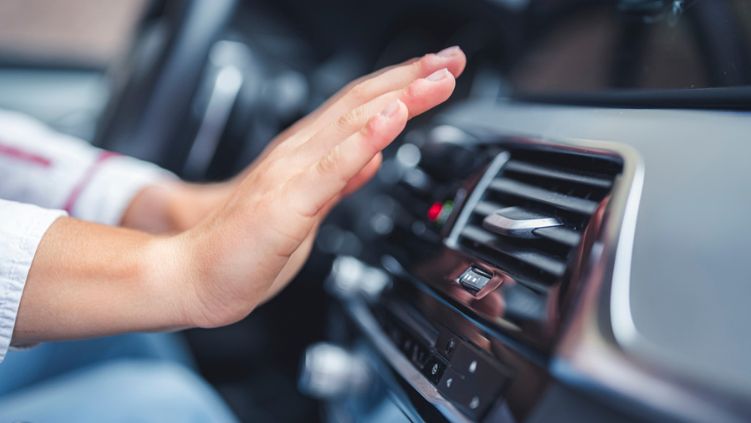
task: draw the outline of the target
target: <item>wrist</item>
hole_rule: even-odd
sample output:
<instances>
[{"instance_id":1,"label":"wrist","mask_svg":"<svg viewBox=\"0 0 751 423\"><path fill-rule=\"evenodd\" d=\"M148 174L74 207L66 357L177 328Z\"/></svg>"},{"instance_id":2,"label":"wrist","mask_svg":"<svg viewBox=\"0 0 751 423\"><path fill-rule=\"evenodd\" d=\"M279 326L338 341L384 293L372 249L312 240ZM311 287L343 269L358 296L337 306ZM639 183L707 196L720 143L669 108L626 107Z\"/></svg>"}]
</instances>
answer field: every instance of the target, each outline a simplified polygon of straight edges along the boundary
<instances>
[{"instance_id":1,"label":"wrist","mask_svg":"<svg viewBox=\"0 0 751 423\"><path fill-rule=\"evenodd\" d=\"M150 307L162 311L161 320L167 330L174 330L197 327L199 322L195 315L196 311L201 309L195 305L196 299L195 291L199 277L192 262L194 257L189 246L181 235L165 236L154 236L144 250L144 273L149 297L154 300Z\"/></svg>"},{"instance_id":2,"label":"wrist","mask_svg":"<svg viewBox=\"0 0 751 423\"><path fill-rule=\"evenodd\" d=\"M227 236L226 229L212 220L207 220L193 228L164 241L180 251L173 261L177 270L172 272L177 275L173 280L178 280L178 286L174 287L178 292L182 306L184 322L190 327L211 328L229 325L243 319L260 303L265 291L261 286L248 279L246 273L237 270L244 267L244 263L236 262L236 255L231 252L237 248L234 244L224 242ZM243 261L254 261L253 254L249 254Z\"/></svg>"},{"instance_id":3,"label":"wrist","mask_svg":"<svg viewBox=\"0 0 751 423\"><path fill-rule=\"evenodd\" d=\"M145 187L136 195L127 209L121 221L122 226L154 233L174 233L184 231L194 226L225 201L231 193L232 187L230 183L221 183L201 185L188 183L180 181L164 181Z\"/></svg>"}]
</instances>

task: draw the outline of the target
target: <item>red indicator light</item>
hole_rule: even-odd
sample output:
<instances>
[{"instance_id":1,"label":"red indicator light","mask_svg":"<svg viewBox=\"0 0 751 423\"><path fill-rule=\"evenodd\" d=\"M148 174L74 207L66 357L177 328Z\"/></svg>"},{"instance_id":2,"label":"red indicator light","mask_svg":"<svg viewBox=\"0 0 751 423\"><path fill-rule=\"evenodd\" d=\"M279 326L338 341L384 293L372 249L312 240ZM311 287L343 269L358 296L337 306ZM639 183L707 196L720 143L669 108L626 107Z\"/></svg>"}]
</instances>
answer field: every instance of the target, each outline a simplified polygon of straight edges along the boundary
<instances>
[{"instance_id":1,"label":"red indicator light","mask_svg":"<svg viewBox=\"0 0 751 423\"><path fill-rule=\"evenodd\" d=\"M427 216L430 221L433 222L437 221L443 209L443 204L439 202L437 202L432 204L427 213Z\"/></svg>"}]
</instances>

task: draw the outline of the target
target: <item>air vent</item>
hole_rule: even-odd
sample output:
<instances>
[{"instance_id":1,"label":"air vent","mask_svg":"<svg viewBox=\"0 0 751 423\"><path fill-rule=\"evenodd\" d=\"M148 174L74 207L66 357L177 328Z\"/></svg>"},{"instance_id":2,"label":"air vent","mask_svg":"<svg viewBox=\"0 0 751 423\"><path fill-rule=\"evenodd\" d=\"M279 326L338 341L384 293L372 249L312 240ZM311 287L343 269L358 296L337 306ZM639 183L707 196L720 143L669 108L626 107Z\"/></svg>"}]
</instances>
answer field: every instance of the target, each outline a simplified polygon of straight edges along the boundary
<instances>
[{"instance_id":1,"label":"air vent","mask_svg":"<svg viewBox=\"0 0 751 423\"><path fill-rule=\"evenodd\" d=\"M609 195L615 178L621 171L621 162L613 157L565 152L518 149L507 152L508 159L494 176L484 184L484 192L475 194L466 223L459 228L457 243L461 249L488 262L507 272L519 282L535 290L544 291L561 280L567 272L574 252L580 243L583 232L601 202ZM534 222L547 222L536 227ZM515 230L514 224L524 229Z\"/></svg>"}]
</instances>

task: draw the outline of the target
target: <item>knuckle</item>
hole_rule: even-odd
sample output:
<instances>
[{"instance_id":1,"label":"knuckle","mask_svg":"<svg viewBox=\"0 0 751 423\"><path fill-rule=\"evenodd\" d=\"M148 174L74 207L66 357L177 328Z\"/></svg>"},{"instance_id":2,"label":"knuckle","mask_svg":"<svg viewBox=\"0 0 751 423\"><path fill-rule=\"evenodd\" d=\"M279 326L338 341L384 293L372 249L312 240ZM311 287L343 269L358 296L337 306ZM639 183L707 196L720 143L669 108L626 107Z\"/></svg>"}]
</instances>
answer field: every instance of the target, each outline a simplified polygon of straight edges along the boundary
<instances>
[{"instance_id":1,"label":"knuckle","mask_svg":"<svg viewBox=\"0 0 751 423\"><path fill-rule=\"evenodd\" d=\"M365 124L360 131L363 140L365 140L365 144L368 145L371 143L367 141L371 141L378 136L378 132L377 121L374 119Z\"/></svg>"},{"instance_id":2,"label":"knuckle","mask_svg":"<svg viewBox=\"0 0 751 423\"><path fill-rule=\"evenodd\" d=\"M341 116L337 119L337 127L341 129L346 132L350 132L355 130L362 125L363 120L364 116L364 110L360 107L356 107L345 114Z\"/></svg>"},{"instance_id":3,"label":"knuckle","mask_svg":"<svg viewBox=\"0 0 751 423\"><path fill-rule=\"evenodd\" d=\"M336 121L336 127L341 130L345 132L352 126L352 117L351 113L347 113L345 114L340 116Z\"/></svg>"},{"instance_id":4,"label":"knuckle","mask_svg":"<svg viewBox=\"0 0 751 423\"><path fill-rule=\"evenodd\" d=\"M375 155L380 151L377 147L383 137L381 133L377 120L372 120L361 129L361 148L369 155Z\"/></svg>"},{"instance_id":5,"label":"knuckle","mask_svg":"<svg viewBox=\"0 0 751 423\"><path fill-rule=\"evenodd\" d=\"M433 54L426 54L414 63L413 65L415 69L415 73L419 75L424 75L430 72L433 68L437 57Z\"/></svg>"},{"instance_id":6,"label":"knuckle","mask_svg":"<svg viewBox=\"0 0 751 423\"><path fill-rule=\"evenodd\" d=\"M336 174L340 167L341 151L339 147L340 146L336 146L319 160L317 164L317 170L322 174Z\"/></svg>"}]
</instances>

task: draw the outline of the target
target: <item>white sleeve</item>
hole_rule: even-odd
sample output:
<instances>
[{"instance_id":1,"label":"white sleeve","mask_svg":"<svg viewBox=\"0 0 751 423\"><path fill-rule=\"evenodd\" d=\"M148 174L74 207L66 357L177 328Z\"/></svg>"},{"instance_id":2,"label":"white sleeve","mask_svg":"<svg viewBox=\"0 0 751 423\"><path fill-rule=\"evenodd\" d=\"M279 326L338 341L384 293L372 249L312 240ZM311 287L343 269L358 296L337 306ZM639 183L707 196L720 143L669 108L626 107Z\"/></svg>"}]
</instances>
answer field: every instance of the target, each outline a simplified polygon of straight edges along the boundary
<instances>
[{"instance_id":1,"label":"white sleeve","mask_svg":"<svg viewBox=\"0 0 751 423\"><path fill-rule=\"evenodd\" d=\"M59 217L65 215L65 211L44 209L36 206L8 201L0 200L0 363L9 349L19 305L29 271L38 246L41 239L51 224Z\"/></svg>"},{"instance_id":2,"label":"white sleeve","mask_svg":"<svg viewBox=\"0 0 751 423\"><path fill-rule=\"evenodd\" d=\"M98 149L81 140L55 132L35 120L16 113L0 111L0 198L39 205L46 208L63 209L72 216L85 220L112 225L118 224L132 198L141 188L162 179L175 178L172 174L152 164Z\"/></svg>"}]
</instances>

